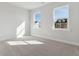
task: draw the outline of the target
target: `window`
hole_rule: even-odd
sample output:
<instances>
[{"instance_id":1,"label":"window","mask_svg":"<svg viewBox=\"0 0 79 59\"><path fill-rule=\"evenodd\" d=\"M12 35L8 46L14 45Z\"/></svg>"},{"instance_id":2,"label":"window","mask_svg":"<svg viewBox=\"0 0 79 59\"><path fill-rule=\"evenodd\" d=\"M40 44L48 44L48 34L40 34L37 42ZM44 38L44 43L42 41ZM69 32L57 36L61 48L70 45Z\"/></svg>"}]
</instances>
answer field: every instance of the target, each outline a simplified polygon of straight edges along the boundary
<instances>
[{"instance_id":1,"label":"window","mask_svg":"<svg viewBox=\"0 0 79 59\"><path fill-rule=\"evenodd\" d=\"M69 17L69 5L65 5L63 6L54 8L53 13L53 18L54 22L53 20L54 24L53 22L53 28L56 29L68 29L68 25Z\"/></svg>"},{"instance_id":2,"label":"window","mask_svg":"<svg viewBox=\"0 0 79 59\"><path fill-rule=\"evenodd\" d=\"M34 28L37 29L35 28L39 29L40 28L40 24L41 14L40 12L35 12L37 13L34 13L33 17L34 21L34 25L33 28Z\"/></svg>"}]
</instances>

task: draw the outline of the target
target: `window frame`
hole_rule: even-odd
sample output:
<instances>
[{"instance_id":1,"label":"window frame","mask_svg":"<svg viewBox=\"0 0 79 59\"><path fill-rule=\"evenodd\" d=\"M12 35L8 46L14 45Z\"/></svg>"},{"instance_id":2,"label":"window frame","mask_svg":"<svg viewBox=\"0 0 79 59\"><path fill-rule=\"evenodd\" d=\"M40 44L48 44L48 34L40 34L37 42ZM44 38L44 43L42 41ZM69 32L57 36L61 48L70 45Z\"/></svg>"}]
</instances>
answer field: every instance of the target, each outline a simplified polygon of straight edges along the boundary
<instances>
[{"instance_id":1,"label":"window frame","mask_svg":"<svg viewBox=\"0 0 79 59\"><path fill-rule=\"evenodd\" d=\"M54 8L53 11L53 24L52 29L57 30L69 30L69 21L70 17L69 19L70 15L70 7L67 3L66 5L59 6ZM67 24L67 28L55 28L55 9L59 9L64 7L67 6L68 8L68 13Z\"/></svg>"},{"instance_id":2,"label":"window frame","mask_svg":"<svg viewBox=\"0 0 79 59\"><path fill-rule=\"evenodd\" d=\"M37 11L33 13L33 28L36 29L40 29L40 25L41 17L41 11ZM39 24L37 24L38 28L35 28L36 22L35 24L35 20L36 14L40 14L40 17Z\"/></svg>"}]
</instances>

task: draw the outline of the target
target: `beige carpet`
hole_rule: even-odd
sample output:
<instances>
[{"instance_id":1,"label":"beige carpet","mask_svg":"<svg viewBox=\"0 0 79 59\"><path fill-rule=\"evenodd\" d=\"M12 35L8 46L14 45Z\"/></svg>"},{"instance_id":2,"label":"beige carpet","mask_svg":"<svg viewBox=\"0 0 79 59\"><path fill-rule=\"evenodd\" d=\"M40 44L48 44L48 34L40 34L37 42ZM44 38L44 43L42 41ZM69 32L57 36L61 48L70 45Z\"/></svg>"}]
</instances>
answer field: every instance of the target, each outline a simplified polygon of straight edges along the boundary
<instances>
[{"instance_id":1,"label":"beige carpet","mask_svg":"<svg viewBox=\"0 0 79 59\"><path fill-rule=\"evenodd\" d=\"M75 46L71 45L58 42L51 40L39 38L31 37L27 37L23 39L9 39L4 41L0 41L0 56L79 56L79 47L77 46Z\"/></svg>"}]
</instances>

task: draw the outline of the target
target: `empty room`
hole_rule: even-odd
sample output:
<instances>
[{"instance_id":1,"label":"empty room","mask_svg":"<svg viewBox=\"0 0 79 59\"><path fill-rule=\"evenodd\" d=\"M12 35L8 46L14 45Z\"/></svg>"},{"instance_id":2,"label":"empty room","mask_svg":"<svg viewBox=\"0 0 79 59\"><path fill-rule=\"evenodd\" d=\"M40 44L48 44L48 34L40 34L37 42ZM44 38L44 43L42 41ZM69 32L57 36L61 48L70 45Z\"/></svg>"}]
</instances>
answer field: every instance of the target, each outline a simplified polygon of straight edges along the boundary
<instances>
[{"instance_id":1,"label":"empty room","mask_svg":"<svg viewBox=\"0 0 79 59\"><path fill-rule=\"evenodd\" d=\"M79 2L0 2L0 56L79 56L79 25Z\"/></svg>"}]
</instances>

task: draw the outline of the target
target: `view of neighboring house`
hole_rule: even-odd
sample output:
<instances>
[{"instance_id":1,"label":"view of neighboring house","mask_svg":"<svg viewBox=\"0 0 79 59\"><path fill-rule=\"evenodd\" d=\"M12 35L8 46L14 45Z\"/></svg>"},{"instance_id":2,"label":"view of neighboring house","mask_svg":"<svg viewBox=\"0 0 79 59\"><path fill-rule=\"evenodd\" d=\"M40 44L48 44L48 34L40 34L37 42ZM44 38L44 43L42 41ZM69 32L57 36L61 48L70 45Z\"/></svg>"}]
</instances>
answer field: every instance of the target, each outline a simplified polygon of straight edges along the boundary
<instances>
[{"instance_id":1,"label":"view of neighboring house","mask_svg":"<svg viewBox=\"0 0 79 59\"><path fill-rule=\"evenodd\" d=\"M62 18L64 19L57 19L57 21L55 23L55 28L67 28L67 18Z\"/></svg>"}]
</instances>

